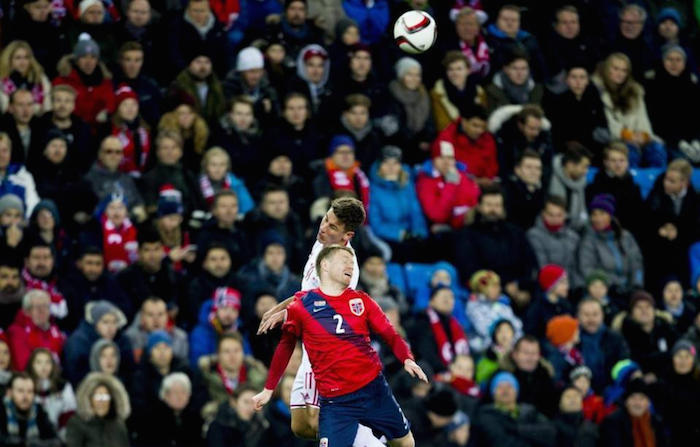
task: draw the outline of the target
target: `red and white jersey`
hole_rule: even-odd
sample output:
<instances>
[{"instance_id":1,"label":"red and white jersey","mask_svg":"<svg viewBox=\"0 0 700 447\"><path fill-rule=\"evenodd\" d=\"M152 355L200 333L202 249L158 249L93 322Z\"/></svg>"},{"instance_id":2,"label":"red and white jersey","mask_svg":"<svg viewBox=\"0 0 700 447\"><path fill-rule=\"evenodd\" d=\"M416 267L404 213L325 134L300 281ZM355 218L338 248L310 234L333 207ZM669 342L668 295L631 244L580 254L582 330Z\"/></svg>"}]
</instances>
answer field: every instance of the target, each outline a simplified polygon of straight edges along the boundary
<instances>
[{"instance_id":1,"label":"red and white jersey","mask_svg":"<svg viewBox=\"0 0 700 447\"><path fill-rule=\"evenodd\" d=\"M320 242L316 241L309 256L303 272L302 284L302 291L308 291L320 287L320 280L318 277L316 269L316 261L319 253L325 247ZM359 281L360 270L356 255L354 255L354 264L353 275L349 286L352 290L356 289ZM346 246L351 249L352 247L349 241Z\"/></svg>"}]
</instances>

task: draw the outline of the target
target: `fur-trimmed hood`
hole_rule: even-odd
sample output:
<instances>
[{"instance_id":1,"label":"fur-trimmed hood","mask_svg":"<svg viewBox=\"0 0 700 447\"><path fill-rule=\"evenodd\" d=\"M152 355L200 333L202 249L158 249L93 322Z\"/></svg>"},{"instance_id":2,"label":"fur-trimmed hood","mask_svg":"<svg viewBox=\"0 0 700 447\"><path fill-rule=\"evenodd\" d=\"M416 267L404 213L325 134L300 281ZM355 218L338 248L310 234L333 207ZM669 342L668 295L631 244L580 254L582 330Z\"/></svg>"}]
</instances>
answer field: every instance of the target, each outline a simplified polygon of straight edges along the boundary
<instances>
[{"instance_id":1,"label":"fur-trimmed hood","mask_svg":"<svg viewBox=\"0 0 700 447\"><path fill-rule=\"evenodd\" d=\"M488 120L488 131L495 135L503 126L508 121L516 115L523 109L523 105L508 105L496 109L491 115ZM541 129L544 131L549 131L552 127L551 122L545 117L543 117Z\"/></svg>"},{"instance_id":2,"label":"fur-trimmed hood","mask_svg":"<svg viewBox=\"0 0 700 447\"><path fill-rule=\"evenodd\" d=\"M104 386L108 389L112 398L111 403L114 407L117 417L124 421L131 415L131 407L129 397L123 385L117 378L101 373L92 372L83 381L78 388L76 397L77 403L77 415L86 422L96 418L91 403L91 397L97 387Z\"/></svg>"},{"instance_id":3,"label":"fur-trimmed hood","mask_svg":"<svg viewBox=\"0 0 700 447\"><path fill-rule=\"evenodd\" d=\"M62 57L57 64L57 70L58 76L63 77L68 77L72 72L74 70L73 63L76 60L72 54L69 54ZM105 64L101 60L96 68L101 70L104 78L110 80L113 78L112 74Z\"/></svg>"}]
</instances>

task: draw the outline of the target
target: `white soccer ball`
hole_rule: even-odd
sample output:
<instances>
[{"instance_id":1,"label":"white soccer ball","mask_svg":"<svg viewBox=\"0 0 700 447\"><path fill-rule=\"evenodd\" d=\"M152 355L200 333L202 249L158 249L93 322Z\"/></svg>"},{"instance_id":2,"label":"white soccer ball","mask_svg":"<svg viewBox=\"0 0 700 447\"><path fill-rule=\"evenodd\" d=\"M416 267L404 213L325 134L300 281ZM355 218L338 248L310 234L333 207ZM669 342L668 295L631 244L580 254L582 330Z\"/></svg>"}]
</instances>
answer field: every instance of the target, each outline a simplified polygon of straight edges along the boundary
<instances>
[{"instance_id":1,"label":"white soccer ball","mask_svg":"<svg viewBox=\"0 0 700 447\"><path fill-rule=\"evenodd\" d=\"M405 13L398 18L394 26L394 37L399 48L405 52L412 54L417 54L425 52L432 47L436 40L437 36L437 28L434 18L424 11L413 10Z\"/></svg>"}]
</instances>

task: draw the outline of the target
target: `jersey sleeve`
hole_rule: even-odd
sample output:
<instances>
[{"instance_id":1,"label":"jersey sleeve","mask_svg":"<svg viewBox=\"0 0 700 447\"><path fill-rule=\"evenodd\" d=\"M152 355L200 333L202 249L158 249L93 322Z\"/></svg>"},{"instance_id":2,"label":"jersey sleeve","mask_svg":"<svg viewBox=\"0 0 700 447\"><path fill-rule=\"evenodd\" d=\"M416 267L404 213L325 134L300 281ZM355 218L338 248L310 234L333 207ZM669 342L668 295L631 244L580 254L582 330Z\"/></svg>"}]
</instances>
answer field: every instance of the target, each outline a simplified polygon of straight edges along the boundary
<instances>
[{"instance_id":1,"label":"jersey sleeve","mask_svg":"<svg viewBox=\"0 0 700 447\"><path fill-rule=\"evenodd\" d=\"M295 296L294 300L287 308L287 313L286 320L282 327L282 333L289 332L294 334L296 338L301 338L301 310L303 297L306 296L307 292L298 292Z\"/></svg>"},{"instance_id":2,"label":"jersey sleeve","mask_svg":"<svg viewBox=\"0 0 700 447\"><path fill-rule=\"evenodd\" d=\"M265 383L265 389L272 390L276 388L279 381L283 375L296 346L297 337L291 330L283 333L281 340L276 349L271 362L267 379Z\"/></svg>"},{"instance_id":3,"label":"jersey sleeve","mask_svg":"<svg viewBox=\"0 0 700 447\"><path fill-rule=\"evenodd\" d=\"M384 341L388 344L397 358L403 363L409 359L415 359L408 345L398 333L391 323L388 320L381 308L369 295L362 293L363 299L366 303L367 309L367 315L369 322L369 326L371 330L381 336Z\"/></svg>"}]
</instances>

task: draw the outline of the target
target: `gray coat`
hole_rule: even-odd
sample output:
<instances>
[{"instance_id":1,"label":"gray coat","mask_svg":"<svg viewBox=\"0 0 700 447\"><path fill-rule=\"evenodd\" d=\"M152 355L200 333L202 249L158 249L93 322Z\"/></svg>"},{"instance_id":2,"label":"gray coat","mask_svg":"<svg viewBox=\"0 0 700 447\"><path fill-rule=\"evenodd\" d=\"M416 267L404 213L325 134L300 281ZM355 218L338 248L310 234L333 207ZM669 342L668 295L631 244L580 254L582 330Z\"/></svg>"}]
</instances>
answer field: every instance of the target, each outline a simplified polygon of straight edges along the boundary
<instances>
[{"instance_id":1,"label":"gray coat","mask_svg":"<svg viewBox=\"0 0 700 447\"><path fill-rule=\"evenodd\" d=\"M559 154L554 157L552 166L553 170L549 188L549 195L558 196L566 199L568 206L569 226L574 230L579 232L583 230L588 222L589 218L586 203L586 195L587 177L584 176L577 180L573 180L565 175L562 163L563 155Z\"/></svg>"},{"instance_id":2,"label":"gray coat","mask_svg":"<svg viewBox=\"0 0 700 447\"><path fill-rule=\"evenodd\" d=\"M583 284L582 278L578 271L578 265L576 254L580 240L580 236L574 231L566 226L555 233L550 232L545 226L542 217L538 216L534 226L527 231L526 235L537 257L538 263L541 268L548 264L555 264L564 268L568 273L575 287Z\"/></svg>"},{"instance_id":3,"label":"gray coat","mask_svg":"<svg viewBox=\"0 0 700 447\"><path fill-rule=\"evenodd\" d=\"M612 230L602 233L597 233L589 226L582 238L578 253L579 271L584 278L596 270L602 270L609 276L610 284L627 290L644 287L644 269L642 253L633 235L626 230L622 230L619 243L616 243Z\"/></svg>"},{"instance_id":4,"label":"gray coat","mask_svg":"<svg viewBox=\"0 0 700 447\"><path fill-rule=\"evenodd\" d=\"M136 186L134 179L128 175L122 172L111 172L104 168L99 162L95 162L88 172L85 176L85 180L89 182L93 191L100 201L111 194L120 189L123 191L129 209L144 204L143 198Z\"/></svg>"}]
</instances>

